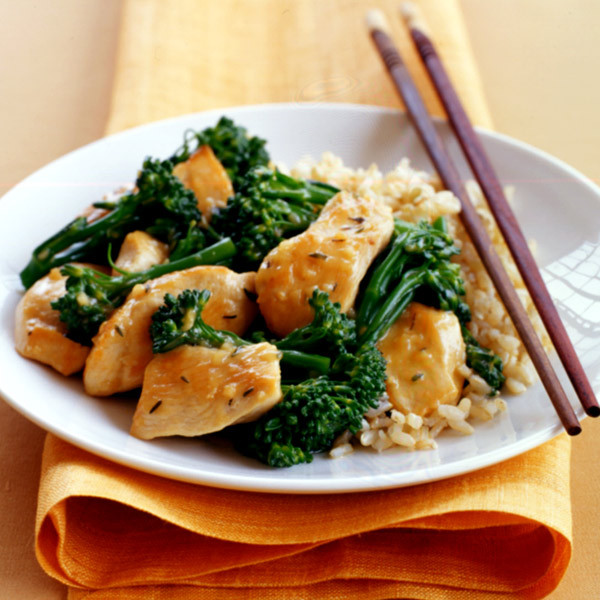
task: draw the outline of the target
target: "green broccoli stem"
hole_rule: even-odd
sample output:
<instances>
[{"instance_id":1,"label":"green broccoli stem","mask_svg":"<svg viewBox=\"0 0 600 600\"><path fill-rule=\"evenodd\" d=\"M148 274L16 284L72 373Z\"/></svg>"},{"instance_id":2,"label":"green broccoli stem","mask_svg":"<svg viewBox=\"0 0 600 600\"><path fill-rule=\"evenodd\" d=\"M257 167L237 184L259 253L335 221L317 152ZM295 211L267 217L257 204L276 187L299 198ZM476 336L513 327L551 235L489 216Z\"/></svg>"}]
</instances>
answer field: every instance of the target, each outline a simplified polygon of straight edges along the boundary
<instances>
[{"instance_id":1,"label":"green broccoli stem","mask_svg":"<svg viewBox=\"0 0 600 600\"><path fill-rule=\"evenodd\" d=\"M330 359L325 356L290 350L280 350L280 360L287 365L300 368L322 374L328 372L330 365ZM201 331L201 336L206 345L216 348L221 347L224 343L229 342L238 347L252 345L253 343L243 339L231 332L222 330L216 330L205 324L201 325L196 325ZM161 347L160 353L167 352L187 343L193 344L193 340L191 341L184 337L180 337L175 339Z\"/></svg>"},{"instance_id":2,"label":"green broccoli stem","mask_svg":"<svg viewBox=\"0 0 600 600\"><path fill-rule=\"evenodd\" d=\"M445 234L449 233L448 232L448 228L446 220L443 216L440 216L433 222L432 227ZM397 225L403 222L397 221L396 221Z\"/></svg>"},{"instance_id":3,"label":"green broccoli stem","mask_svg":"<svg viewBox=\"0 0 600 600\"><path fill-rule=\"evenodd\" d=\"M108 244L120 242L127 233L136 229L149 230L157 227L161 238L179 237L181 228L188 229L189 221L200 219L201 214L197 207L197 201L192 191L187 189L172 173L172 164L168 161L146 159L136 181L137 190L124 194L115 202L100 202L94 206L110 210L107 214L90 222L83 216L75 219L45 241L34 250L31 260L21 273L22 284L27 288L53 268L71 262L84 261L93 262L102 260Z\"/></svg>"},{"instance_id":4,"label":"green broccoli stem","mask_svg":"<svg viewBox=\"0 0 600 600\"><path fill-rule=\"evenodd\" d=\"M230 238L225 238L212 245L186 257L162 264L156 265L143 272L127 274L123 276L123 284L130 287L175 271L183 270L202 265L212 265L226 261L234 256L236 252L236 247Z\"/></svg>"},{"instance_id":5,"label":"green broccoli stem","mask_svg":"<svg viewBox=\"0 0 600 600\"><path fill-rule=\"evenodd\" d=\"M283 199L289 201L293 204L295 201L304 206L307 202L323 205L331 198L333 194L337 193L338 189L328 184L317 182L303 180L299 180L275 170L274 179L261 189L262 197L274 199Z\"/></svg>"},{"instance_id":6,"label":"green broccoli stem","mask_svg":"<svg viewBox=\"0 0 600 600\"><path fill-rule=\"evenodd\" d=\"M386 256L375 269L364 291L357 317L357 326L359 331L366 329L372 322L382 298L386 296L388 290L394 281L400 278L411 257L412 247L426 236L427 232L419 229L413 224L395 218L394 229L394 236ZM440 217L432 224L431 228L444 234L448 233L444 217Z\"/></svg>"},{"instance_id":7,"label":"green broccoli stem","mask_svg":"<svg viewBox=\"0 0 600 600\"><path fill-rule=\"evenodd\" d=\"M375 271L365 290L360 306L356 321L358 330L364 329L370 323L372 323L373 317L381 298L385 296L386 291L389 287L392 280L401 274L409 255L404 254L405 239L408 234L405 233L397 236L394 240L390 251Z\"/></svg>"},{"instance_id":8,"label":"green broccoli stem","mask_svg":"<svg viewBox=\"0 0 600 600\"><path fill-rule=\"evenodd\" d=\"M95 239L96 235L117 226L121 228L130 227L136 218L131 205L125 202L106 215L88 224L87 217L78 217L41 244L33 252L32 257L27 265L20 274L21 280L25 288L29 288L36 281L52 269L67 263L80 260L84 257L89 256L90 251L99 244L99 240ZM68 249L68 252L62 252Z\"/></svg>"},{"instance_id":9,"label":"green broccoli stem","mask_svg":"<svg viewBox=\"0 0 600 600\"><path fill-rule=\"evenodd\" d=\"M328 372L330 367L330 359L325 356L292 350L280 350L281 354L281 361L289 366L298 367L309 371L313 371L317 373L324 374Z\"/></svg>"},{"instance_id":10,"label":"green broccoli stem","mask_svg":"<svg viewBox=\"0 0 600 600\"><path fill-rule=\"evenodd\" d=\"M120 298L126 294L136 285L159 277L172 272L188 269L200 265L213 264L227 260L235 255L236 249L231 239L226 238L209 247L199 251L194 254L172 262L155 265L145 271L129 273L116 276L111 276L90 268L69 264L65 265L61 271L65 275L79 279L84 273L92 273L98 288L94 295L114 300Z\"/></svg>"},{"instance_id":11,"label":"green broccoli stem","mask_svg":"<svg viewBox=\"0 0 600 600\"><path fill-rule=\"evenodd\" d=\"M375 344L388 330L404 311L413 299L417 288L423 284L427 275L427 265L407 272L399 283L387 297L385 302L381 306L373 315L369 325L361 332L359 329L359 341L360 345L370 343Z\"/></svg>"}]
</instances>

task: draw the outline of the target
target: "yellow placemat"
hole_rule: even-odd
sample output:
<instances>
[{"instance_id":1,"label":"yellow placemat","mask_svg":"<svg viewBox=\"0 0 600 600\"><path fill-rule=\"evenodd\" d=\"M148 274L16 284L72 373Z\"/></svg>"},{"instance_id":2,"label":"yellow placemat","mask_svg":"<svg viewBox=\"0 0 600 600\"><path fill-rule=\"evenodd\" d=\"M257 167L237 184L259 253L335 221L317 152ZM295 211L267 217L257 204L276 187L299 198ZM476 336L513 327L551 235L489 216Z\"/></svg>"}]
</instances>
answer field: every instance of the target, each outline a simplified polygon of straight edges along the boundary
<instances>
[{"instance_id":1,"label":"yellow placemat","mask_svg":"<svg viewBox=\"0 0 600 600\"><path fill-rule=\"evenodd\" d=\"M36 554L45 571L70 586L70 599L257 598L273 599L326 598L541 598L554 589L566 569L571 552L569 485L569 440L563 436L531 452L491 468L441 482L403 489L359 494L304 496L259 494L215 489L162 479L99 459L49 435L44 452L36 528ZM164 117L215 107L270 101L346 101L395 106L399 104L364 31L363 14L373 4L357 1L299 1L259 0L251 3L194 1L126 0L109 132ZM476 123L491 125L457 3L451 0L421 1L442 55ZM395 34L433 113L441 110L407 37L395 15L397 2L378 2L392 21Z\"/></svg>"}]
</instances>

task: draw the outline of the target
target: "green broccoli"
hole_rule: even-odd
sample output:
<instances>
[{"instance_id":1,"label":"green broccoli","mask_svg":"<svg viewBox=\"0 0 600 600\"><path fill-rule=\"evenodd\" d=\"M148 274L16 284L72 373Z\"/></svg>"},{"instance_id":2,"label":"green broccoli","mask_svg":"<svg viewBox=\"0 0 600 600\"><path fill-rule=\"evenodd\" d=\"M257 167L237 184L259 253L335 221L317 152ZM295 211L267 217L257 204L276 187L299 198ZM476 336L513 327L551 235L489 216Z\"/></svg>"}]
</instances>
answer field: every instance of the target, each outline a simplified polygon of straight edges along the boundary
<instances>
[{"instance_id":1,"label":"green broccoli","mask_svg":"<svg viewBox=\"0 0 600 600\"><path fill-rule=\"evenodd\" d=\"M260 167L249 172L243 185L228 201L226 206L216 210L212 217L211 226L218 233L232 238L238 249L235 266L239 270L255 270L266 254L283 240L304 231L318 216L323 205L340 190L332 186L322 183L295 179L276 170Z\"/></svg>"},{"instance_id":2,"label":"green broccoli","mask_svg":"<svg viewBox=\"0 0 600 600\"><path fill-rule=\"evenodd\" d=\"M213 242L223 238L213 235L203 227L201 227L197 221L193 220L189 222L186 233L171 244L171 249L169 253L169 261L173 262L190 255L202 249L207 246L207 237ZM163 237L156 228L160 227L162 223L156 223L154 227L149 229L148 233L157 237Z\"/></svg>"},{"instance_id":3,"label":"green broccoli","mask_svg":"<svg viewBox=\"0 0 600 600\"><path fill-rule=\"evenodd\" d=\"M492 389L491 395L495 394L500 390L506 379L503 373L503 363L501 358L489 349L481 346L464 324L461 324L462 333L466 348L466 364L484 379Z\"/></svg>"},{"instance_id":4,"label":"green broccoli","mask_svg":"<svg viewBox=\"0 0 600 600\"><path fill-rule=\"evenodd\" d=\"M269 155L265 149L266 141L258 137L249 136L246 129L236 125L230 118L222 116L216 126L207 128L199 132L189 131L183 145L171 158L172 162L177 163L187 160L198 148L204 145L210 146L230 177L234 190L236 190L245 183L246 175L255 167L269 165Z\"/></svg>"},{"instance_id":5,"label":"green broccoli","mask_svg":"<svg viewBox=\"0 0 600 600\"><path fill-rule=\"evenodd\" d=\"M109 245L120 244L127 233L136 230L146 230L169 244L172 249L187 235L190 224L201 221L201 216L194 193L186 188L172 173L173 164L169 161L146 159L136 181L136 190L122 196L115 202L100 202L93 205L109 211L106 215L89 223L86 217L78 217L36 248L29 263L21 273L21 282L27 288L53 268L71 262L83 261L100 263L104 261ZM196 246L195 251L202 249Z\"/></svg>"},{"instance_id":6,"label":"green broccoli","mask_svg":"<svg viewBox=\"0 0 600 600\"><path fill-rule=\"evenodd\" d=\"M252 456L273 467L288 467L298 464L311 462L315 453L330 449L336 437L347 430L354 434L361 428L362 418L369 409L376 407L385 391L385 361L379 350L369 343L361 347L355 354L341 353L329 373L285 388L284 398L257 421L239 427L236 433L236 447L244 454Z\"/></svg>"},{"instance_id":7,"label":"green broccoli","mask_svg":"<svg viewBox=\"0 0 600 600\"><path fill-rule=\"evenodd\" d=\"M169 160L146 159L137 177L135 190L122 196L116 201L103 201L95 203L94 207L108 210L107 214L91 222L85 217L78 217L35 248L28 264L20 273L22 283L26 289L53 268L72 262L104 263L109 245L117 248L127 233L136 230L143 230L167 243L173 260L192 254L205 247L208 237L211 242L228 236L215 234L214 230L199 228L202 218L194 193L186 188L172 172L175 165L187 159L196 148L191 149L193 138L198 146L209 144L230 175L235 189L243 184L248 172L255 167L267 164L269 159L262 139L248 136L245 129L236 125L224 116L214 127L189 135L181 148Z\"/></svg>"},{"instance_id":8,"label":"green broccoli","mask_svg":"<svg viewBox=\"0 0 600 600\"><path fill-rule=\"evenodd\" d=\"M236 433L236 446L243 453L254 457L271 466L284 467L312 461L312 454L330 449L335 438L346 430L354 433L360 429L363 416L369 408L376 407L385 392L385 360L373 342L358 344L355 321L340 312L340 304L331 302L327 293L316 289L309 302L314 311L313 322L294 331L281 340L273 342L278 347L327 352L332 360L331 368L321 376L302 380L285 386L283 400L257 421L240 427Z\"/></svg>"},{"instance_id":9,"label":"green broccoli","mask_svg":"<svg viewBox=\"0 0 600 600\"><path fill-rule=\"evenodd\" d=\"M280 349L293 349L307 352L326 351L336 356L343 351L353 351L356 347L356 331L354 321L340 311L340 304L331 302L327 293L316 288L308 302L314 311L313 321L309 324L293 331L284 338L273 343Z\"/></svg>"},{"instance_id":10,"label":"green broccoli","mask_svg":"<svg viewBox=\"0 0 600 600\"><path fill-rule=\"evenodd\" d=\"M451 257L460 252L447 232L443 218L439 218L432 226L423 221L416 225L396 220L395 237L367 278L358 312L357 321L360 342L376 342L414 299L444 310L454 311L461 325L467 352L467 365L475 370L496 392L504 382L501 359L489 350L482 348L468 331L466 325L471 319L470 309L463 298L465 292L459 265L450 261Z\"/></svg>"},{"instance_id":11,"label":"green broccoli","mask_svg":"<svg viewBox=\"0 0 600 600\"><path fill-rule=\"evenodd\" d=\"M190 268L198 265L218 263L230 259L235 253L235 247L230 239L224 239L187 257L171 262L154 266L145 271L136 273L123 273L117 276L111 276L88 267L66 264L60 272L67 277L65 294L51 303L52 308L60 312L60 318L67 326L67 337L83 345L91 345L91 341L101 325L116 308L121 305L132 288L136 285L172 272Z\"/></svg>"},{"instance_id":12,"label":"green broccoli","mask_svg":"<svg viewBox=\"0 0 600 600\"><path fill-rule=\"evenodd\" d=\"M201 345L217 348L227 342L235 346L251 345L253 343L243 339L232 332L216 329L205 323L202 317L202 312L210 297L210 290L192 290L188 289L179 294L176 298L170 294L165 294L164 303L153 315L150 330L154 353L162 353L170 351L182 345ZM331 360L327 357L294 350L281 350L281 361L310 372L322 373L328 371Z\"/></svg>"}]
</instances>

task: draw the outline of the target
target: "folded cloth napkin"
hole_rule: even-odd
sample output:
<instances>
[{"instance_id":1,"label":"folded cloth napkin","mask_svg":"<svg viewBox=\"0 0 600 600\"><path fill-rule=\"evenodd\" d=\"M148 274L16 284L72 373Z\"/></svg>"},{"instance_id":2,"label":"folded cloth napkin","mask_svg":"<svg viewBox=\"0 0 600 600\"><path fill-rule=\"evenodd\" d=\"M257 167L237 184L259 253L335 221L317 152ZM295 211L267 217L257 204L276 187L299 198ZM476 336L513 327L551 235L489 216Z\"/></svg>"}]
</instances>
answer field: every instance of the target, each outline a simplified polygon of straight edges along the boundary
<instances>
[{"instance_id":1,"label":"folded cloth napkin","mask_svg":"<svg viewBox=\"0 0 600 600\"><path fill-rule=\"evenodd\" d=\"M301 598L425 598L440 599L541 598L558 584L570 557L569 442L566 436L507 462L457 478L402 489L352 494L302 496L225 490L166 480L102 460L49 435L45 447L38 514L37 545L38 559L46 571L72 587L69 599L235 599L295 600Z\"/></svg>"},{"instance_id":2,"label":"folded cloth napkin","mask_svg":"<svg viewBox=\"0 0 600 600\"><path fill-rule=\"evenodd\" d=\"M69 599L214 599L385 598L542 598L555 588L564 573L571 554L571 523L569 489L570 440L563 435L537 449L498 465L444 481L395 490L333 495L266 494L218 489L163 479L106 461L49 435L44 450L36 527L36 549L39 562L48 573L69 586ZM399 105L361 24L368 2L287 2L260 0L244 6L234 0L196 1L126 0L109 131L172 115L228 105L272 101L345 101ZM423 7L442 54L475 122L491 125L456 1L422 0ZM399 42L432 111L441 111L415 54L397 19L392 19L394 37ZM378 3L394 18L397 0Z\"/></svg>"}]
</instances>

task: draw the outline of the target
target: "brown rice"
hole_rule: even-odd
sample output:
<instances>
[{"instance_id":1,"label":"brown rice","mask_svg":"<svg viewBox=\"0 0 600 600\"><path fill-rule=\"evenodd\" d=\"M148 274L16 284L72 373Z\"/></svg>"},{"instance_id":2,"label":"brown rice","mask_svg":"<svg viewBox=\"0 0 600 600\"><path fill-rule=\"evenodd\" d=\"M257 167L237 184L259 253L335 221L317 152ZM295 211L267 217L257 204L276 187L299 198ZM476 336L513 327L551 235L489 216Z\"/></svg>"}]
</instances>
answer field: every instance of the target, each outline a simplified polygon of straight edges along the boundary
<instances>
[{"instance_id":1,"label":"brown rice","mask_svg":"<svg viewBox=\"0 0 600 600\"><path fill-rule=\"evenodd\" d=\"M431 222L440 216L446 217L449 231L462 253L455 260L460 264L466 291L466 300L472 310L471 332L482 345L490 348L503 359L506 380L503 391L513 394L523 393L536 380L537 375L529 357L516 332L492 283L458 217L460 203L452 193L442 189L438 180L425 172L412 169L408 159L403 159L390 173L384 174L374 165L364 169L352 169L344 165L342 159L326 152L318 162L308 158L299 162L292 171L293 175L323 181L364 196L374 196L391 206L395 216L406 221L415 222L424 219ZM431 415L424 418L411 413L405 414L392 407L387 398L383 398L378 408L370 411L365 416L361 430L353 437L347 431L336 440L330 453L332 457L343 456L353 451L354 446L366 446L380 452L393 446L412 450L437 448L435 438L447 428L466 435L473 433L473 422L491 419L506 410L506 402L501 396L489 397L490 387L464 363L459 370L468 382L456 406L440 405ZM546 348L550 349L550 342L480 190L476 183L468 182L467 190L528 313Z\"/></svg>"}]
</instances>

